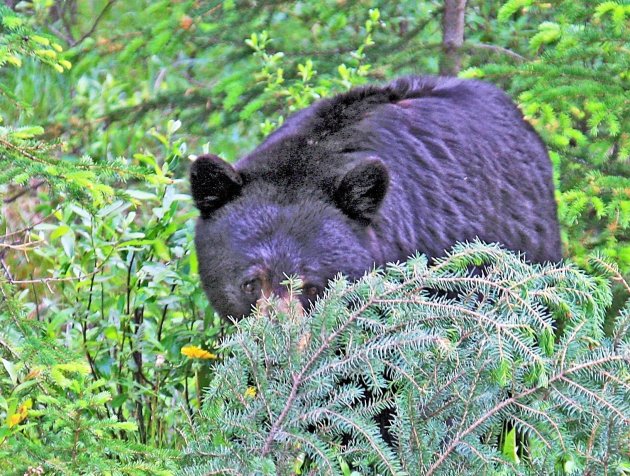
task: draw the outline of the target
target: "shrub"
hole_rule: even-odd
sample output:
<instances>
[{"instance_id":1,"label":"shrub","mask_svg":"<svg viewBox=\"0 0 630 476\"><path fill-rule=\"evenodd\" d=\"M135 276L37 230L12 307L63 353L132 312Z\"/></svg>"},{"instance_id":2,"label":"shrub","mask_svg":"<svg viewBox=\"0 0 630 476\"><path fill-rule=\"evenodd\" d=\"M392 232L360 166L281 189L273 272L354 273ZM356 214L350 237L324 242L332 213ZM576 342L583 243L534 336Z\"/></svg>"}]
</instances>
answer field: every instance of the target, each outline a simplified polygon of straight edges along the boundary
<instances>
[{"instance_id":1,"label":"shrub","mask_svg":"<svg viewBox=\"0 0 630 476\"><path fill-rule=\"evenodd\" d=\"M185 474L295 474L300 467L306 474L348 474L348 463L362 474L511 474L542 474L565 473L598 474L619 469L623 463L621 445L628 430L629 388L627 383L629 306L622 312L612 337L603 337L602 326L610 291L605 280L587 276L570 265L530 266L514 255L494 246L477 243L455 247L449 255L430 268L423 255L372 273L353 285L340 277L310 316L274 311L266 318L258 314L239 323L236 332L224 341L225 360L215 366L199 420L192 426L185 464ZM385 445L374 418L386 408L396 409L390 431L398 441L393 449ZM527 456L519 462L523 448L517 448L516 431L528 435ZM499 451L497 441L507 419L513 426ZM566 321L563 332L556 337L552 315ZM471 265L482 271L470 274Z\"/></svg>"}]
</instances>

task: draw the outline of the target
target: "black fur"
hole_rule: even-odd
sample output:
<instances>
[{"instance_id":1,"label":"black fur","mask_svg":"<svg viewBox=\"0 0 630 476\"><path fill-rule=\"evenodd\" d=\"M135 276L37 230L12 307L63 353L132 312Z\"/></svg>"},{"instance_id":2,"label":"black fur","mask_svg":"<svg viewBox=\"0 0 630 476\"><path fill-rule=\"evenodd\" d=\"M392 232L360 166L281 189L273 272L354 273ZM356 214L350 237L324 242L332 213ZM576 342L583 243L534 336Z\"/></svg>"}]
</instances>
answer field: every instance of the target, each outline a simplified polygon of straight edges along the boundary
<instances>
[{"instance_id":1,"label":"black fur","mask_svg":"<svg viewBox=\"0 0 630 476\"><path fill-rule=\"evenodd\" d=\"M202 214L197 226L196 241L202 282L211 302L220 314L238 317L248 314L255 299L241 290L243 281L263 276L277 295L284 292L279 283L292 273L321 289L340 271L355 280L373 266L405 259L416 250L436 258L456 242L476 239L501 243L510 249L523 252L530 262L560 261L561 249L550 161L542 141L504 92L485 82L429 77L405 77L384 86L365 86L317 103L291 117L258 148L232 166L207 155L196 160L191 175L193 197Z\"/></svg>"}]
</instances>

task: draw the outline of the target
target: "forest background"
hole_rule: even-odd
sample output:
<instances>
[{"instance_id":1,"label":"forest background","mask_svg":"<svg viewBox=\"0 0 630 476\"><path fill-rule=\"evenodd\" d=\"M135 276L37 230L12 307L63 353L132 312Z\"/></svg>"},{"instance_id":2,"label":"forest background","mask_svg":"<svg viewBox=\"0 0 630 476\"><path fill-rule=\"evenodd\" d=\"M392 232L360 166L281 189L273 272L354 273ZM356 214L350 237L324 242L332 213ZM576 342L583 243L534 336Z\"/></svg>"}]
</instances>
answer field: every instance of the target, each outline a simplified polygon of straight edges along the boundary
<instances>
[{"instance_id":1,"label":"forest background","mask_svg":"<svg viewBox=\"0 0 630 476\"><path fill-rule=\"evenodd\" d=\"M611 336L628 289L621 278L630 272L630 163L628 18L630 7L625 1L451 0L441 1L245 1L37 0L5 2L0 7L0 292L0 461L10 474L70 474L96 472L169 472L188 441L204 387L213 379L212 366L224 328L200 291L192 239L195 217L186 180L189 155L210 151L233 161L250 150L292 112L356 85L387 80L405 74L442 74L487 80L507 90L546 142L553 162L565 257L594 273L589 256L596 251L601 270L616 283L603 322L605 334Z\"/></svg>"}]
</instances>

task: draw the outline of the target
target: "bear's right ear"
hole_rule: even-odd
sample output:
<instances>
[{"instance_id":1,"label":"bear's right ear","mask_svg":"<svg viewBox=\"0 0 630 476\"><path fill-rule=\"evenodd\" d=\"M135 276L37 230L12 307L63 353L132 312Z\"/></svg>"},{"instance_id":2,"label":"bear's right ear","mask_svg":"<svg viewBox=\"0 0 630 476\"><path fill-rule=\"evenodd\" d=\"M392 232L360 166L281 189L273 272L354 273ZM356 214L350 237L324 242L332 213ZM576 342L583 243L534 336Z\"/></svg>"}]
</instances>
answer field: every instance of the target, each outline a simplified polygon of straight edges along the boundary
<instances>
[{"instance_id":1,"label":"bear's right ear","mask_svg":"<svg viewBox=\"0 0 630 476\"><path fill-rule=\"evenodd\" d=\"M242 186L242 179L239 173L228 163L216 155L206 154L198 157L192 164L190 172L190 178L192 195L195 205L200 210L202 218L207 218L216 210L235 197L239 193Z\"/></svg>"},{"instance_id":2,"label":"bear's right ear","mask_svg":"<svg viewBox=\"0 0 630 476\"><path fill-rule=\"evenodd\" d=\"M375 157L351 163L344 172L337 178L333 195L333 199L337 206L348 216L365 224L369 224L375 216L387 192L389 181L389 175L386 167L380 159Z\"/></svg>"}]
</instances>

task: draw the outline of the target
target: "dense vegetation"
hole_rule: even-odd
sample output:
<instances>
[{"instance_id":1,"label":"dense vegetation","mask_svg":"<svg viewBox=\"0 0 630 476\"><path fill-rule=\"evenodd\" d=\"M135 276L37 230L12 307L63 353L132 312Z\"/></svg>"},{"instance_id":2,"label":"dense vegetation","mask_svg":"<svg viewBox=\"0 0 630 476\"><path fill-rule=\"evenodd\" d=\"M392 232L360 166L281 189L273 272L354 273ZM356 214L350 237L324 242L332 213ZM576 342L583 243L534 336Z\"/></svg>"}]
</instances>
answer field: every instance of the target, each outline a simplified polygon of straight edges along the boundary
<instances>
[{"instance_id":1,"label":"dense vegetation","mask_svg":"<svg viewBox=\"0 0 630 476\"><path fill-rule=\"evenodd\" d=\"M453 52L442 43L444 1L322 1L318 2L33 0L0 5L0 374L0 461L6 474L169 474L181 470L196 474L262 471L267 474L318 472L380 474L534 473L629 474L629 456L617 447L628 434L628 306L622 307L630 289L623 279L630 271L630 162L628 20L630 8L625 2L603 1L472 0L466 3L464 42ZM456 250L451 258L429 269L421 257L353 285L340 280L307 323L280 313L267 327L252 319L234 331L216 318L199 287L192 238L194 218L186 183L188 155L210 150L232 160L249 150L293 111L354 85L410 73L435 73L455 66L463 77L485 78L509 91L548 144L556 172L557 195L567 259L588 270L590 277L570 265L544 268L526 266L513 256L479 244ZM387 403L397 406L396 428L406 450L385 448L369 419ZM385 391L383 401L355 404L363 388L354 380L361 374L370 389L387 387L379 372L389 364L398 378L397 397ZM468 280L463 270L470 264L491 263L484 280ZM427 287L460 291L451 302L415 291ZM545 306L566 324L562 335L554 337ZM270 370L256 365L264 351L275 357ZM352 434L355 451L339 449L343 434ZM515 430L527 434L530 445L525 456ZM322 328L335 335L323 345ZM305 386L290 379L297 374L305 378ZM363 311L352 315L347 301ZM509 418L514 430L500 430ZM470 406L467 395L479 396Z\"/></svg>"}]
</instances>

